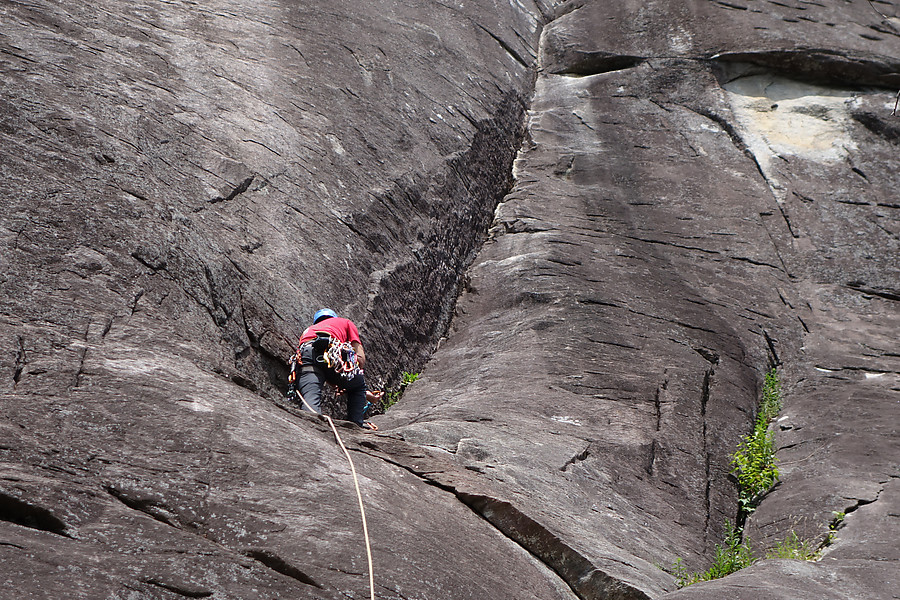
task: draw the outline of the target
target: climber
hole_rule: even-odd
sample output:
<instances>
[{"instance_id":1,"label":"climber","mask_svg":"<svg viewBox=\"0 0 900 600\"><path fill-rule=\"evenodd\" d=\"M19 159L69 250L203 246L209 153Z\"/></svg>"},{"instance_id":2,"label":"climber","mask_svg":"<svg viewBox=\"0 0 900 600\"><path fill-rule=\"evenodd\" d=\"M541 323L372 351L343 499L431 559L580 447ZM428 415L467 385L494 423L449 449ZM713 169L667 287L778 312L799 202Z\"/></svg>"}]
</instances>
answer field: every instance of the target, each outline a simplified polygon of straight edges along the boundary
<instances>
[{"instance_id":1,"label":"climber","mask_svg":"<svg viewBox=\"0 0 900 600\"><path fill-rule=\"evenodd\" d=\"M383 392L367 392L363 369L365 362L365 354L356 325L348 319L339 317L330 309L324 308L317 311L313 318L313 324L304 331L299 340L297 353L292 359L288 397L306 410L311 407L315 412L321 412L321 396L323 383L330 383L347 396L347 419L366 429L377 430L377 426L363 419L369 403L380 402Z\"/></svg>"}]
</instances>

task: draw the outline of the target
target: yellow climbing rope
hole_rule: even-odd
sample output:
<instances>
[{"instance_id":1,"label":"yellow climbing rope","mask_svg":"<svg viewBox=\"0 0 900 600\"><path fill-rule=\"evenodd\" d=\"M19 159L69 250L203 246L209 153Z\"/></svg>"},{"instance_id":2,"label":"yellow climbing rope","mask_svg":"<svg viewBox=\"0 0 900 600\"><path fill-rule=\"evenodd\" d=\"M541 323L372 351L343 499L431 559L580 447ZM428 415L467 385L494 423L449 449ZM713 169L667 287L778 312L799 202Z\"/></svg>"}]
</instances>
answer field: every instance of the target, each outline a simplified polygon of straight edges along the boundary
<instances>
[{"instance_id":1,"label":"yellow climbing rope","mask_svg":"<svg viewBox=\"0 0 900 600\"><path fill-rule=\"evenodd\" d=\"M373 562L364 505L357 475L354 464L348 450L343 442L331 417L327 415L321 414L328 422L334 435L335 439L343 452L350 466L352 476L359 505L368 564L370 600L375 600ZM297 389L296 394L307 409L315 414L317 413L307 402Z\"/></svg>"},{"instance_id":2,"label":"yellow climbing rope","mask_svg":"<svg viewBox=\"0 0 900 600\"><path fill-rule=\"evenodd\" d=\"M368 563L370 595L370 600L375 600L373 565L366 516L358 480L354 464L348 451L341 439L335 426L332 419L328 415L324 415L331 427L335 437L349 463L353 479L359 505L365 542Z\"/></svg>"}]
</instances>

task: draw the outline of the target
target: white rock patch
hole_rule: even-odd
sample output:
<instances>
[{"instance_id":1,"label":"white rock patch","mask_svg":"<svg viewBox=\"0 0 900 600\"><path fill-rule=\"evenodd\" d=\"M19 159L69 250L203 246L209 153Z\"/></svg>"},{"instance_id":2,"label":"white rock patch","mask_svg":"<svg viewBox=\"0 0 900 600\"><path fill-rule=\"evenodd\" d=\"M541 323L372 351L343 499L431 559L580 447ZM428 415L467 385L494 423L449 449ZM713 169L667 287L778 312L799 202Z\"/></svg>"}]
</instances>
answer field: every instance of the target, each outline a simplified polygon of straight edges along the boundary
<instances>
[{"instance_id":1,"label":"white rock patch","mask_svg":"<svg viewBox=\"0 0 900 600\"><path fill-rule=\"evenodd\" d=\"M752 151L758 156L796 155L816 162L829 162L843 160L856 145L850 134L851 118L849 108L854 99L854 94L767 75L757 75L737 79L724 86L730 103L741 127L753 143Z\"/></svg>"}]
</instances>

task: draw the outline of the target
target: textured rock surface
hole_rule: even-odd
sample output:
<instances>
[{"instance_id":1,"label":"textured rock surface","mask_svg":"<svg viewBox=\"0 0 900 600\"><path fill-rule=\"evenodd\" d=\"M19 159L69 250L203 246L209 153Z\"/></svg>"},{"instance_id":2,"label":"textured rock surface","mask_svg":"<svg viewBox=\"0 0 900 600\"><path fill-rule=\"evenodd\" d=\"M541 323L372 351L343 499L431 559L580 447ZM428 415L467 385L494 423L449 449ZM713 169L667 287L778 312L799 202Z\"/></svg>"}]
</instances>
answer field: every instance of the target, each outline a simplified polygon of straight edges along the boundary
<instances>
[{"instance_id":1,"label":"textured rock surface","mask_svg":"<svg viewBox=\"0 0 900 600\"><path fill-rule=\"evenodd\" d=\"M313 309L330 304L361 324L373 379L422 368L445 332L422 377L384 417L377 437L341 427L357 463L370 519L378 598L407 598L892 597L897 581L900 356L897 352L899 124L890 116L898 81L899 33L866 3L672 2L494 2L246 3L237 0L210 3L8 2L0 6L0 396L0 598L367 597L365 556L348 467L326 424L281 403L286 356ZM693 569L705 568L737 501L727 457L753 419L762 372L781 363L787 400L778 431L783 480L754 514L747 530L759 552L791 531L824 542L835 510L847 515L821 562L766 561L732 577L678 591L666 568L679 556Z\"/></svg>"},{"instance_id":2,"label":"textured rock surface","mask_svg":"<svg viewBox=\"0 0 900 600\"><path fill-rule=\"evenodd\" d=\"M327 429L275 407L290 348L314 308L330 303L361 323L376 373L423 361L448 317L462 271L507 185L532 77L517 57L535 54L540 8L487 3L462 10L433 2L336 7L331 3L48 3L7 3L0 6L2 89L2 266L2 485L0 495L3 598L85 597L365 597L364 549L348 470ZM378 572L379 597L480 598L500 589L509 597L572 598L571 592L542 565L449 495L383 460L360 457Z\"/></svg>"},{"instance_id":3,"label":"textured rock surface","mask_svg":"<svg viewBox=\"0 0 900 600\"><path fill-rule=\"evenodd\" d=\"M792 530L815 544L824 542L833 513L885 498L897 476L898 372L895 344L898 277L897 159L888 119L894 93L851 83L887 87L896 84L897 35L860 4L815 13L811 5L688 3L618 3L614 8L598 2L574 9L547 26L525 144L515 166L517 185L497 210L491 238L477 258L451 334L391 420L408 440L443 446L470 468L481 470L599 571L630 585L633 597L657 596L673 584L649 565L670 565L679 555L695 570L705 569L727 519L735 519L735 491L726 459L750 425L762 370L781 364L788 398L780 428L782 483L763 503L748 529L759 555ZM711 585L710 597L791 597L784 577L805 577L811 589L863 560L865 574L849 575L842 596L880 597L892 594L897 552L854 549L843 542L845 534L888 546L900 531L896 517L848 521L821 565L757 569L736 582ZM841 548L843 567L829 562ZM568 579L578 591L579 573Z\"/></svg>"}]
</instances>

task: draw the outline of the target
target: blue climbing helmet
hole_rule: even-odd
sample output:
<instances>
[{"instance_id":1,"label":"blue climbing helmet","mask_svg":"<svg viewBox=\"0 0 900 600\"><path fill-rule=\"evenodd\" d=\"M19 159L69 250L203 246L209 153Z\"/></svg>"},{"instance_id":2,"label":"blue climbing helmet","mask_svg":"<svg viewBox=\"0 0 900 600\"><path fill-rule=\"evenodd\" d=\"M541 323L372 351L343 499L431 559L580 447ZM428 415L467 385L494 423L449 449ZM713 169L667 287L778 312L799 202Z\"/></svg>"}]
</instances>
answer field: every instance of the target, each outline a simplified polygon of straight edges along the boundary
<instances>
[{"instance_id":1,"label":"blue climbing helmet","mask_svg":"<svg viewBox=\"0 0 900 600\"><path fill-rule=\"evenodd\" d=\"M314 324L319 322L321 320L328 318L337 317L337 314L332 310L328 308L322 308L317 311L314 316Z\"/></svg>"}]
</instances>

